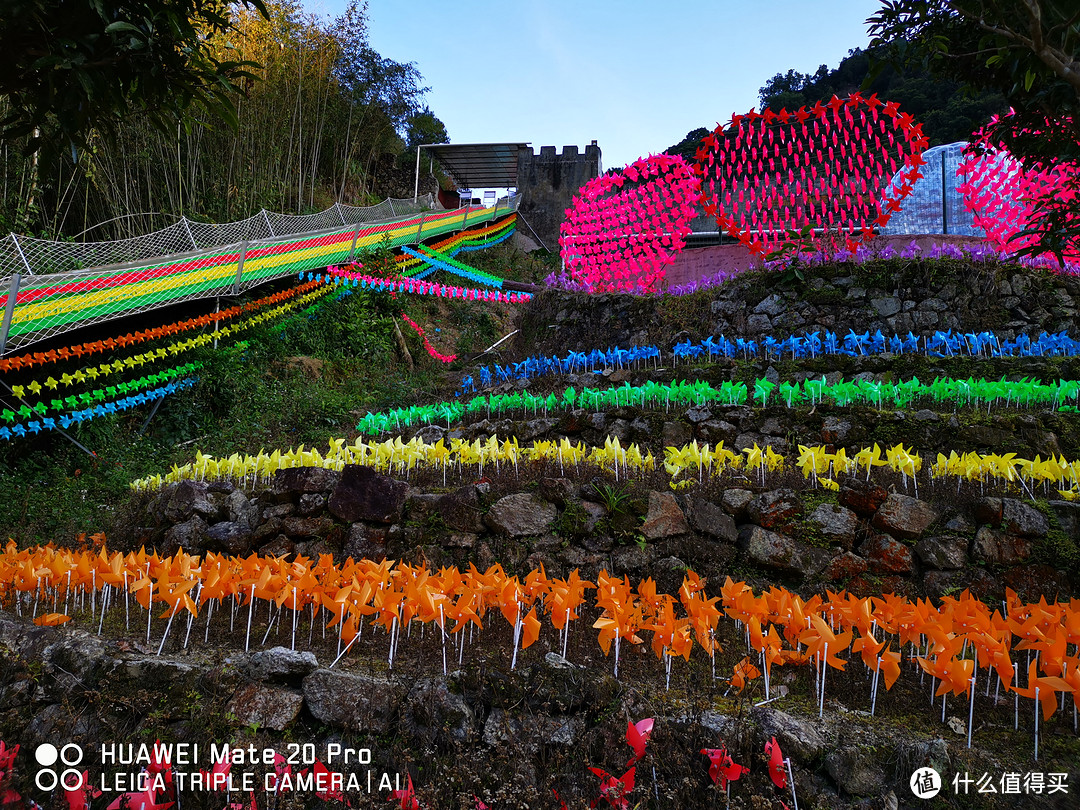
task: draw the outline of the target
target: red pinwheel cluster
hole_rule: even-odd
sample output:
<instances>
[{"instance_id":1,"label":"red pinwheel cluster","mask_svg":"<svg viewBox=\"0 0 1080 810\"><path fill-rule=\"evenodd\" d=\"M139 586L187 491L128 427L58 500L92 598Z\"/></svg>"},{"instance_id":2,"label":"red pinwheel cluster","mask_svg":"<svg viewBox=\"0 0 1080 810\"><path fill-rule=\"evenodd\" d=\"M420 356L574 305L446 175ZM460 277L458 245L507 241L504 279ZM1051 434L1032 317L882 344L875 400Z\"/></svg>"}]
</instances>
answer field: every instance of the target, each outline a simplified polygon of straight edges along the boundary
<instances>
[{"instance_id":1,"label":"red pinwheel cluster","mask_svg":"<svg viewBox=\"0 0 1080 810\"><path fill-rule=\"evenodd\" d=\"M776 249L804 228L846 236L849 246L871 235L875 226L884 226L920 177L921 154L929 142L909 114L900 112L897 104L855 94L845 99L836 98L791 112L784 110L733 116L730 127L719 126L704 139L696 154L697 170L703 180L706 213L715 217L720 227L737 238L757 256ZM893 178L900 169L901 175L891 183L883 178Z\"/></svg>"},{"instance_id":2,"label":"red pinwheel cluster","mask_svg":"<svg viewBox=\"0 0 1080 810\"><path fill-rule=\"evenodd\" d=\"M616 173L596 177L581 188L561 227L560 244L568 272L575 281L596 292L654 292L663 280L666 266L682 248L700 196L700 182L687 162L681 157L662 154L640 159Z\"/></svg>"},{"instance_id":3,"label":"red pinwheel cluster","mask_svg":"<svg viewBox=\"0 0 1080 810\"><path fill-rule=\"evenodd\" d=\"M964 179L956 188L963 196L965 204L974 214L974 223L985 231L987 237L999 250L1012 251L1028 247L1039 240L1033 235L1025 235L1014 239L1015 235L1031 225L1039 200L1055 197L1070 201L1076 194L1075 178L1080 170L1075 164L1057 163L1038 170L1025 168L1002 145L991 138L990 129L1000 119L995 115L988 126L979 131L965 152L967 159L958 166L958 174ZM1080 221L1072 219L1073 228L1080 228Z\"/></svg>"}]
</instances>

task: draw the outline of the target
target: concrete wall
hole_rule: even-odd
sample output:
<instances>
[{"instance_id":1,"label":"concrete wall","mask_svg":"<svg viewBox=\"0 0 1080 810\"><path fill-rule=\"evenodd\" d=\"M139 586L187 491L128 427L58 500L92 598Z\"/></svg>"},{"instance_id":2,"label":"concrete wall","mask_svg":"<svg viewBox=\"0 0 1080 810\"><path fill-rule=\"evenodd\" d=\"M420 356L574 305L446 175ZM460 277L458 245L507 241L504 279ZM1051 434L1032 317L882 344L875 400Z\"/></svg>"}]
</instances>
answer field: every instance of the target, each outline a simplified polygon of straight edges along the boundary
<instances>
[{"instance_id":1,"label":"concrete wall","mask_svg":"<svg viewBox=\"0 0 1080 810\"><path fill-rule=\"evenodd\" d=\"M518 153L518 190L525 195L519 210L529 224L541 238L547 248L554 251L558 249L559 228L577 190L588 181L598 176L601 170L601 151L594 141L580 152L576 145L564 146L561 153L557 153L554 146L543 146L538 154L525 150ZM528 234L528 228L522 228Z\"/></svg>"}]
</instances>

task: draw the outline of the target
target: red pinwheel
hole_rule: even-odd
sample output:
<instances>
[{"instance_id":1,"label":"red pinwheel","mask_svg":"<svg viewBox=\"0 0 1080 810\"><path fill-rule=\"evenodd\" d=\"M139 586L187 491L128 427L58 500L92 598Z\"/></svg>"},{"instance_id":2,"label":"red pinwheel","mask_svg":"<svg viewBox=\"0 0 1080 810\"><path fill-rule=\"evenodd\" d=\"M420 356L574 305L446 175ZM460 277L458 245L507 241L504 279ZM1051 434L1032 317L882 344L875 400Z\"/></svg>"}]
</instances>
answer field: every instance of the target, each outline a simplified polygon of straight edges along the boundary
<instances>
[{"instance_id":1,"label":"red pinwheel","mask_svg":"<svg viewBox=\"0 0 1080 810\"><path fill-rule=\"evenodd\" d=\"M270 792L276 794L291 791L291 782L292 770L286 759L282 754L275 752L273 767L274 767L275 775L269 786Z\"/></svg>"},{"instance_id":2,"label":"red pinwheel","mask_svg":"<svg viewBox=\"0 0 1080 810\"><path fill-rule=\"evenodd\" d=\"M331 800L344 802L345 798L343 792L339 789L334 789L333 785L341 783L340 775L330 771L321 761L316 758L313 768L313 773L315 777L315 785L321 785L328 787L323 791L316 789L316 796L325 802Z\"/></svg>"},{"instance_id":3,"label":"red pinwheel","mask_svg":"<svg viewBox=\"0 0 1080 810\"><path fill-rule=\"evenodd\" d=\"M398 801L400 810L420 810L420 805L415 796L411 775L407 775L407 783L406 788L393 791L388 798L388 801Z\"/></svg>"},{"instance_id":4,"label":"red pinwheel","mask_svg":"<svg viewBox=\"0 0 1080 810\"><path fill-rule=\"evenodd\" d=\"M876 123L885 131L885 121L880 118L877 99L864 99L857 94L845 99L834 97L828 103L781 114L734 116L725 138L710 137L702 141L707 153L697 166L707 210L714 215L719 225L759 257L787 242L790 233L807 228L832 231L861 240L872 232L872 225L887 222L891 204L908 195L919 174L920 154L929 142L909 116L897 114L895 104L887 108L889 147L884 147L873 129ZM895 187L882 188L881 178L894 175L896 159L904 166ZM823 194L833 203L827 208L816 206Z\"/></svg>"},{"instance_id":5,"label":"red pinwheel","mask_svg":"<svg viewBox=\"0 0 1080 810\"><path fill-rule=\"evenodd\" d=\"M87 769L82 772L82 781L80 786L75 789L69 789L64 785L64 794L69 810L89 810L90 806L90 800L98 797L102 795L102 791L93 785Z\"/></svg>"},{"instance_id":6,"label":"red pinwheel","mask_svg":"<svg viewBox=\"0 0 1080 810\"><path fill-rule=\"evenodd\" d=\"M175 803L171 801L161 803L157 803L154 789L148 785L145 791L124 793L118 796L112 803L108 805L107 810L167 810Z\"/></svg>"},{"instance_id":7,"label":"red pinwheel","mask_svg":"<svg viewBox=\"0 0 1080 810\"><path fill-rule=\"evenodd\" d=\"M249 791L249 802L246 806L242 800L231 801L222 810L258 810L256 800L253 792Z\"/></svg>"},{"instance_id":8,"label":"red pinwheel","mask_svg":"<svg viewBox=\"0 0 1080 810\"><path fill-rule=\"evenodd\" d=\"M600 768L591 767L588 769L600 778L599 796L590 803L590 808L595 808L601 800L606 801L608 806L622 810L627 810L629 806L628 796L634 787L635 777L635 768L631 767L623 775L617 779Z\"/></svg>"},{"instance_id":9,"label":"red pinwheel","mask_svg":"<svg viewBox=\"0 0 1080 810\"><path fill-rule=\"evenodd\" d=\"M627 763L626 767L629 767L637 763L644 755L646 745L651 735L655 721L651 718L642 720L637 723L628 723L628 726L625 739L633 750L634 754Z\"/></svg>"},{"instance_id":10,"label":"red pinwheel","mask_svg":"<svg viewBox=\"0 0 1080 810\"><path fill-rule=\"evenodd\" d=\"M770 757L769 766L769 774L770 778L777 787L781 789L786 788L787 784L786 773L783 756L779 744L774 736L765 745L765 753Z\"/></svg>"},{"instance_id":11,"label":"red pinwheel","mask_svg":"<svg viewBox=\"0 0 1080 810\"><path fill-rule=\"evenodd\" d=\"M701 749L701 753L709 758L710 764L709 774L714 784L720 783L721 790L726 790L730 782L737 781L748 769L734 762L725 747L718 749Z\"/></svg>"}]
</instances>

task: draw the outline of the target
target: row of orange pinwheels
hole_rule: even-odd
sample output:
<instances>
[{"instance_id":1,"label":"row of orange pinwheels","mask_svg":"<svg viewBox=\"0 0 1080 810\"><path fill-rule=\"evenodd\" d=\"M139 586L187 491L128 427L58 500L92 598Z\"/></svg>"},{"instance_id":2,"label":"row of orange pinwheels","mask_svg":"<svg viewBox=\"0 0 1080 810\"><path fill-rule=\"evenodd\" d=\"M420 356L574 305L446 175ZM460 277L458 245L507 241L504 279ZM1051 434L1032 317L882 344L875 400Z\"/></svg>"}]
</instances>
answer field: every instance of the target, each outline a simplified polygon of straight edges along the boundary
<instances>
[{"instance_id":1,"label":"row of orange pinwheels","mask_svg":"<svg viewBox=\"0 0 1080 810\"><path fill-rule=\"evenodd\" d=\"M362 634L364 621L384 629L390 640L390 665L403 634L414 622L439 628L445 658L447 641L466 628L483 630L489 611L498 611L513 629L513 659L538 639L546 616L565 652L571 625L587 607L595 616L593 628L606 655L614 648L616 674L622 644L643 644L645 634L668 670L677 656L689 660L695 641L715 663L721 618L733 619L747 650L729 679L736 689L762 677L767 700L774 665L811 664L816 672L816 698L823 707L827 670L844 670L853 653L872 674L872 701L882 678L889 689L900 675L903 660L930 677L935 697L964 694L973 701L976 680L1036 701L1045 720L1070 694L1075 708L1080 701L1080 601L1024 604L1013 593L997 610L965 593L934 603L891 595L861 599L843 592L805 598L777 586L757 596L746 584L729 580L710 597L701 578L689 571L677 594L660 593L650 578L636 585L601 570L595 581L583 580L576 571L566 578L549 578L542 567L519 579L495 565L484 572L446 567L437 571L393 561L351 560L337 564L330 554L316 560L206 555L109 552L105 549L77 551L46 546L20 550L10 541L0 556L0 599L4 605L43 624L62 624L78 611L101 627L106 611L121 609L130 630L132 596L145 612L148 643L155 604L167 621L158 650L163 649L175 619L188 623L183 644L188 644L193 620L205 611L207 634L214 611L225 609L231 625L237 611L247 607L246 647L255 611L267 614L268 625L291 622L294 648L298 621L306 614L311 625L320 613L325 627L336 629L341 657ZM1028 664L1018 667L1018 655L1027 652ZM460 659L464 644L456 639Z\"/></svg>"}]
</instances>

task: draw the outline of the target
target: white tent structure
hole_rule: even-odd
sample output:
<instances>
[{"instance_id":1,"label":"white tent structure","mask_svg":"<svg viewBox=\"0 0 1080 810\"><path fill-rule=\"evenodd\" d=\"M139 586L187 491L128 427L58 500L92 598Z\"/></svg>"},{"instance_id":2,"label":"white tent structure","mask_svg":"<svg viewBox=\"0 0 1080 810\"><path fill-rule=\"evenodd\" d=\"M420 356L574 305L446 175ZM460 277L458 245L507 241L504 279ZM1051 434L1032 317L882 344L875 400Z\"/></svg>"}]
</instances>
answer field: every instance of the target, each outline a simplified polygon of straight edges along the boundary
<instances>
[{"instance_id":1,"label":"white tent structure","mask_svg":"<svg viewBox=\"0 0 1080 810\"><path fill-rule=\"evenodd\" d=\"M893 215L881 232L888 235L943 234L978 237L985 237L984 230L974 224L973 214L964 201L963 195L957 191L957 186L964 182L964 176L957 173L960 165L964 160L963 151L968 142L957 142L930 148L922 153L927 165L922 167L923 177L917 181L911 194L903 200L901 210ZM899 173L891 182L899 183Z\"/></svg>"}]
</instances>

